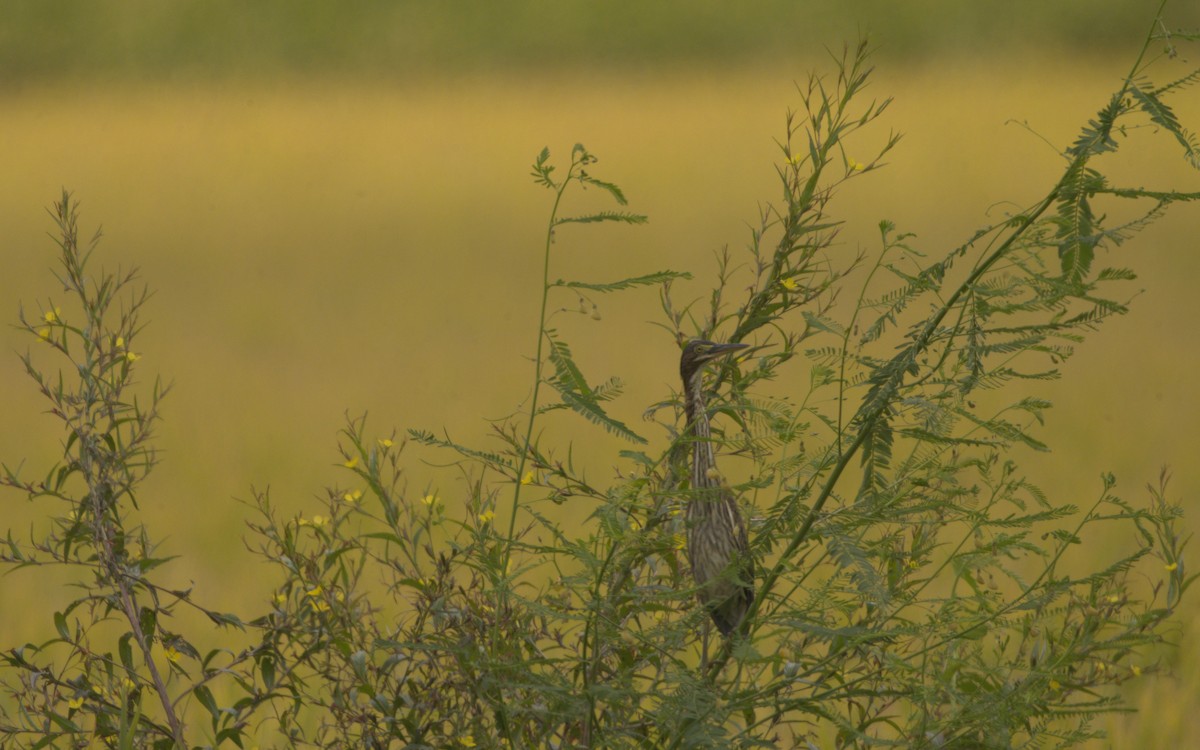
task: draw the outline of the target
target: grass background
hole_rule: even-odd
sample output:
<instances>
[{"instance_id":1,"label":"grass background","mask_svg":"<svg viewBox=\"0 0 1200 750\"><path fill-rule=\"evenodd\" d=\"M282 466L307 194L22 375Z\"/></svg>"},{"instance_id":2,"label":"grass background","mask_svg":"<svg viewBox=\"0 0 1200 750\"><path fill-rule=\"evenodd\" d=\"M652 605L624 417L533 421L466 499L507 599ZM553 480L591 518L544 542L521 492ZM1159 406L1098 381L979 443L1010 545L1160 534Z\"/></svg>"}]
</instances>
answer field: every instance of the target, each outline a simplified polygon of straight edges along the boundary
<instances>
[{"instance_id":1,"label":"grass background","mask_svg":"<svg viewBox=\"0 0 1200 750\"><path fill-rule=\"evenodd\" d=\"M1040 197L1062 169L1056 152L1017 121L1062 148L1120 85L1157 3L924 1L905 3L631 3L360 3L352 10L317 2L255 3L48 2L7 7L0 29L0 135L6 168L0 172L0 313L13 322L19 302L29 309L61 300L48 270L55 260L45 208L65 185L82 200L85 232L103 222L102 263L139 266L156 296L149 308L151 324L135 344L143 373L175 381L160 433L163 461L140 500L147 524L179 559L165 572L209 604L249 615L260 612L274 581L242 547L248 487L268 485L282 507L313 514L322 486L342 479L333 445L344 414L366 411L379 434L409 427L446 428L459 440L486 441L484 421L514 412L528 393L547 194L531 185L527 166L544 144L563 157L578 140L602 159L594 172L621 185L649 226L561 232L552 275L600 281L668 268L697 274L676 296L701 295L715 276L714 250L744 245L760 203L775 198L774 171L786 108L799 105L791 82L830 64L824 51L869 30L879 45L873 95L896 97L885 124L907 134L885 170L850 187L836 205L845 253L878 246L876 223L889 218L932 254L946 251L997 214ZM1200 513L1199 401L1195 396L1199 217L1181 209L1116 253L1141 276L1131 313L1106 325L1065 365L1061 382L1035 386L1056 404L1044 435L1053 453L1020 456L1031 477L1059 501L1082 504L1100 492L1099 473L1112 469L1126 498L1139 498L1164 463L1174 471L1171 495ZM564 313L556 321L593 377L620 375L629 387L613 413L639 430L641 408L674 385L677 351L652 321L657 298L648 292L600 302L601 321ZM1200 628L1180 619L1181 651L1129 688L1144 713L1113 723L1115 747L1188 746L1200 743L1200 722L1190 709L1200 697ZM53 460L60 438L14 354L0 357L0 460L38 474ZM35 640L49 630L51 612L72 597L46 570L25 570L0 578L0 645ZM1200 178L1165 141L1111 170L1147 187L1200 190ZM587 425L562 428L597 478L610 473L616 442ZM47 509L0 494L6 524L20 539ZM413 492L435 488L453 504L454 474L413 461ZM1176 101L1185 125L1200 123L1200 98L1188 91ZM1200 9L1178 2L1169 16L1180 26L1200 24ZM4 326L0 352L23 352L32 342ZM1134 539L1087 540L1098 552Z\"/></svg>"}]
</instances>

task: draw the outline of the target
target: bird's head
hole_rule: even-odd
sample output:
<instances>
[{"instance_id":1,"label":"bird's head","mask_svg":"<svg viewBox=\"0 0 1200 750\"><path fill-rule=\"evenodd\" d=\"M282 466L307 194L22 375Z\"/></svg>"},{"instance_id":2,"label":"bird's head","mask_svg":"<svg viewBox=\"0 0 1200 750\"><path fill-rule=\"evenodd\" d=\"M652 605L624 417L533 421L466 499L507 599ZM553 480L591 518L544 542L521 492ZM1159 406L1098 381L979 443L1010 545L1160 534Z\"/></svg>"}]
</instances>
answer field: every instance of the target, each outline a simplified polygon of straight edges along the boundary
<instances>
[{"instance_id":1,"label":"bird's head","mask_svg":"<svg viewBox=\"0 0 1200 750\"><path fill-rule=\"evenodd\" d=\"M682 353L680 363L680 374L685 382L689 381L696 372L707 363L713 360L747 348L748 344L738 343L720 343L699 339L694 339L687 342Z\"/></svg>"}]
</instances>

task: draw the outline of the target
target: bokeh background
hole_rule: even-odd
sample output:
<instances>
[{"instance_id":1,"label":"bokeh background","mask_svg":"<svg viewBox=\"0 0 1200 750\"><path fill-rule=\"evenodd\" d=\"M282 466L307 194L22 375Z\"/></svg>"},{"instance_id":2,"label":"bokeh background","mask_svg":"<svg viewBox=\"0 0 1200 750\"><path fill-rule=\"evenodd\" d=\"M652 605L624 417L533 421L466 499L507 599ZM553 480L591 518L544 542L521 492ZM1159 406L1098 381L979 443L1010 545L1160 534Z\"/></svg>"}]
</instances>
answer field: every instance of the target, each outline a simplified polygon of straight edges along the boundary
<instances>
[{"instance_id":1,"label":"bokeh background","mask_svg":"<svg viewBox=\"0 0 1200 750\"><path fill-rule=\"evenodd\" d=\"M250 486L266 487L287 512L316 512L322 486L339 481L336 435L346 416L366 413L379 435L410 427L444 429L464 441L486 441L486 419L509 415L528 395L547 193L531 184L528 165L544 145L563 158L577 140L601 157L594 173L619 184L650 225L562 233L552 274L598 281L669 268L696 274L676 295L702 295L715 277L714 251L744 246L761 204L776 197L774 169L786 111L800 105L793 82L832 68L829 55L867 33L876 46L872 96L896 99L875 134L906 133L885 170L853 183L834 204L845 252L878 247L877 222L889 218L929 253L940 254L1001 213L1045 194L1063 165L1058 153L1117 87L1141 47L1157 1L884 0L729 3L710 1L313 2L55 1L4 5L0 27L0 316L60 301L47 208L65 186L82 201L84 232L105 227L97 259L111 267L138 266L155 295L138 349L143 375L174 381L159 435L162 462L140 499L147 525L179 559L166 572L208 604L252 616L261 611L275 580L243 547ZM1056 404L1043 436L1053 453L1017 456L1053 498L1083 504L1099 493L1101 471L1113 471L1126 498L1140 500L1164 464L1174 473L1170 493L1200 516L1200 402L1196 397L1200 211L1181 209L1116 253L1140 275L1131 313L1107 324L1064 367L1063 381L1036 387ZM599 301L601 320L562 314L580 362L598 377L618 374L629 388L613 412L637 428L642 408L674 385L677 351L658 328L656 296L647 292ZM1194 602L1175 636L1183 648L1127 687L1142 713L1109 722L1116 748L1200 746L1200 660ZM16 358L35 342L7 325L0 329L0 460L39 475L55 458L61 437ZM51 613L72 597L52 571L24 570L0 578L0 645L7 647L48 633ZM1111 166L1140 186L1200 191L1200 173L1187 168L1169 138L1131 133L1138 155ZM575 449L600 476L611 470L614 441L584 425ZM45 509L0 493L0 516L20 539ZM411 483L454 497L453 477L413 452ZM1200 27L1198 4L1178 1L1167 8L1168 27ZM1184 124L1200 129L1200 96L1193 89L1175 100ZM1182 60L1164 62L1160 82L1196 67L1197 48L1184 46Z\"/></svg>"}]
</instances>

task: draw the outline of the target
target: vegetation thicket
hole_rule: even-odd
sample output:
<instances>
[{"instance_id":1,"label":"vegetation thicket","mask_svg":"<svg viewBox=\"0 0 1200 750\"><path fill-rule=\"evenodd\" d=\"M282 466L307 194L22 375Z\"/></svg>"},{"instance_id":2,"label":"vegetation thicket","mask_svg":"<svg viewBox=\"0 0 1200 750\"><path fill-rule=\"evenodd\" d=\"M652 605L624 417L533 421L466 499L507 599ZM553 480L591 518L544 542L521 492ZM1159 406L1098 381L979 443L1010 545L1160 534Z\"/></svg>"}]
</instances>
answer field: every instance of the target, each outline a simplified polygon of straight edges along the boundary
<instances>
[{"instance_id":1,"label":"vegetation thicket","mask_svg":"<svg viewBox=\"0 0 1200 750\"><path fill-rule=\"evenodd\" d=\"M1070 746L1099 735L1098 716L1125 709L1121 683L1152 672L1188 586L1180 508L1167 497L1167 475L1137 498L1121 494L1108 474L1083 506L1046 494L1021 471L1014 446L1047 450L1036 433L1050 404L1033 393L1090 333L1127 309L1133 271L1106 261L1175 203L1200 200L1200 193L1114 184L1102 170L1133 128L1152 127L1200 169L1200 143L1173 114L1171 98L1200 82L1200 69L1155 81L1150 70L1184 41L1157 20L1130 72L1063 153L1063 173L1036 203L1010 212L949 251L924 248L892 221L880 222L876 250L849 250L836 243L838 188L877 173L899 136L864 154L859 136L883 117L890 102L863 98L870 71L865 44L844 51L831 75L809 77L780 143L779 200L763 209L747 249L718 256L718 284L702 298L681 298L676 284L687 271L645 269L619 280L570 279L561 250L583 225L643 222L581 144L560 158L543 149L531 173L550 198L528 396L518 413L493 423L493 442L472 446L430 429L374 433L364 417L349 420L338 441L345 480L327 490L320 514L292 518L278 512L268 491L255 491L246 547L277 571L278 585L263 615L238 616L158 579L169 553L138 517L139 489L157 462L153 433L168 386L138 381L147 292L134 272L98 268L70 194L55 203L63 296L22 312L19 325L32 339L23 364L65 434L62 460L43 473L5 465L0 483L45 507L50 524L25 539L9 531L0 559L7 568L59 566L73 572L79 597L53 616L45 639L0 651L0 745L22 747L646 747L1003 747ZM706 384L716 451L741 456L749 468L731 482L747 517L757 575L741 638L710 634L683 556L689 448L679 393L666 393L645 412L656 441L609 413L622 381L584 372L557 316L595 313L597 297L657 289L665 338L752 343L752 355L727 361ZM590 480L544 427L551 412L574 413L628 442L609 481ZM177 631L181 609L199 610L229 635L228 646L200 651L197 635ZM454 467L462 496L435 491L414 454ZM611 199L612 209L572 214L568 207L581 189ZM806 370L806 391L779 395L776 381L796 367ZM1076 552L1104 537L1136 540L1126 548Z\"/></svg>"}]
</instances>

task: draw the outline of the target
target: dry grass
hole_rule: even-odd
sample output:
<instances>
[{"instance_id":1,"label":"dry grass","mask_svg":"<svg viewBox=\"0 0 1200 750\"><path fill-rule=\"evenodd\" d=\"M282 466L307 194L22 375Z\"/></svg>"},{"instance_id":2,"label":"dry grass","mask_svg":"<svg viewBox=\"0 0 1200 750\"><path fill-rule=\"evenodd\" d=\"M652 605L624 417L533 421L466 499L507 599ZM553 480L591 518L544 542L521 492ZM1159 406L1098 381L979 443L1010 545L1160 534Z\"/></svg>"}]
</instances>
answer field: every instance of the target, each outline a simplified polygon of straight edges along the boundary
<instances>
[{"instance_id":1,"label":"dry grass","mask_svg":"<svg viewBox=\"0 0 1200 750\"><path fill-rule=\"evenodd\" d=\"M526 167L543 144L561 151L582 140L652 224L562 237L560 262L576 277L601 279L668 268L697 272L696 293L705 288L714 248L742 245L758 202L774 198L773 143L793 94L786 74L762 69L706 78L475 79L390 89L312 84L280 89L243 88L63 90L8 93L0 112L7 167L0 175L0 224L8 230L0 256L0 313L12 320L18 299L31 308L55 293L45 269L53 257L43 209L64 184L83 200L84 219L110 227L101 253L107 264L137 264L159 296L150 305L151 326L137 343L144 369L176 380L161 433L164 461L141 504L151 530L169 536L164 551L184 556L170 570L181 582L194 581L199 598L237 611L256 612L272 584L256 578L240 542L248 486L269 484L281 505L312 510L318 488L337 478L332 445L344 411L369 410L374 427L445 427L459 438L484 438L480 416L503 417L526 396L534 310L536 247L547 208ZM874 247L877 220L891 218L931 250L961 241L1000 200L1031 202L1061 168L1054 151L1007 119L1022 119L1059 145L1105 102L1121 71L1108 62L1088 68L1029 61L958 69L880 71L875 93L897 97L889 123L908 134L887 170L844 196L845 248ZM1056 404L1046 436L1055 452L1026 458L1033 479L1063 501L1094 497L1100 471L1112 468L1131 499L1165 462L1174 468L1173 497L1200 497L1195 379L1200 351L1188 343L1200 305L1191 286L1199 271L1194 212L1170 217L1125 253L1147 292L1065 366L1066 378L1044 391ZM564 316L579 358L595 372L622 375L630 389L615 415L635 425L642 406L674 381L674 351L662 333L644 323L656 315L650 293L621 308L601 308L602 322ZM1187 746L1200 742L1200 723L1189 709L1199 697L1200 654L1191 645L1200 629L1184 624L1181 656L1161 666L1179 677L1144 679L1143 714L1117 733L1116 747ZM14 356L0 357L1 457L10 463L27 456L35 473L52 457L57 440ZM0 644L42 635L57 596L40 573L22 572L0 580L0 601L16 602L39 590L48 607L5 608ZM1168 149L1137 169L1167 185L1196 191L1198 179ZM3 513L19 536L38 510L7 496ZM607 437L584 431L595 472L607 472ZM0 329L0 350L28 346L13 329ZM452 482L450 475L416 467L413 482ZM1198 101L1183 122L1200 122Z\"/></svg>"}]
</instances>

